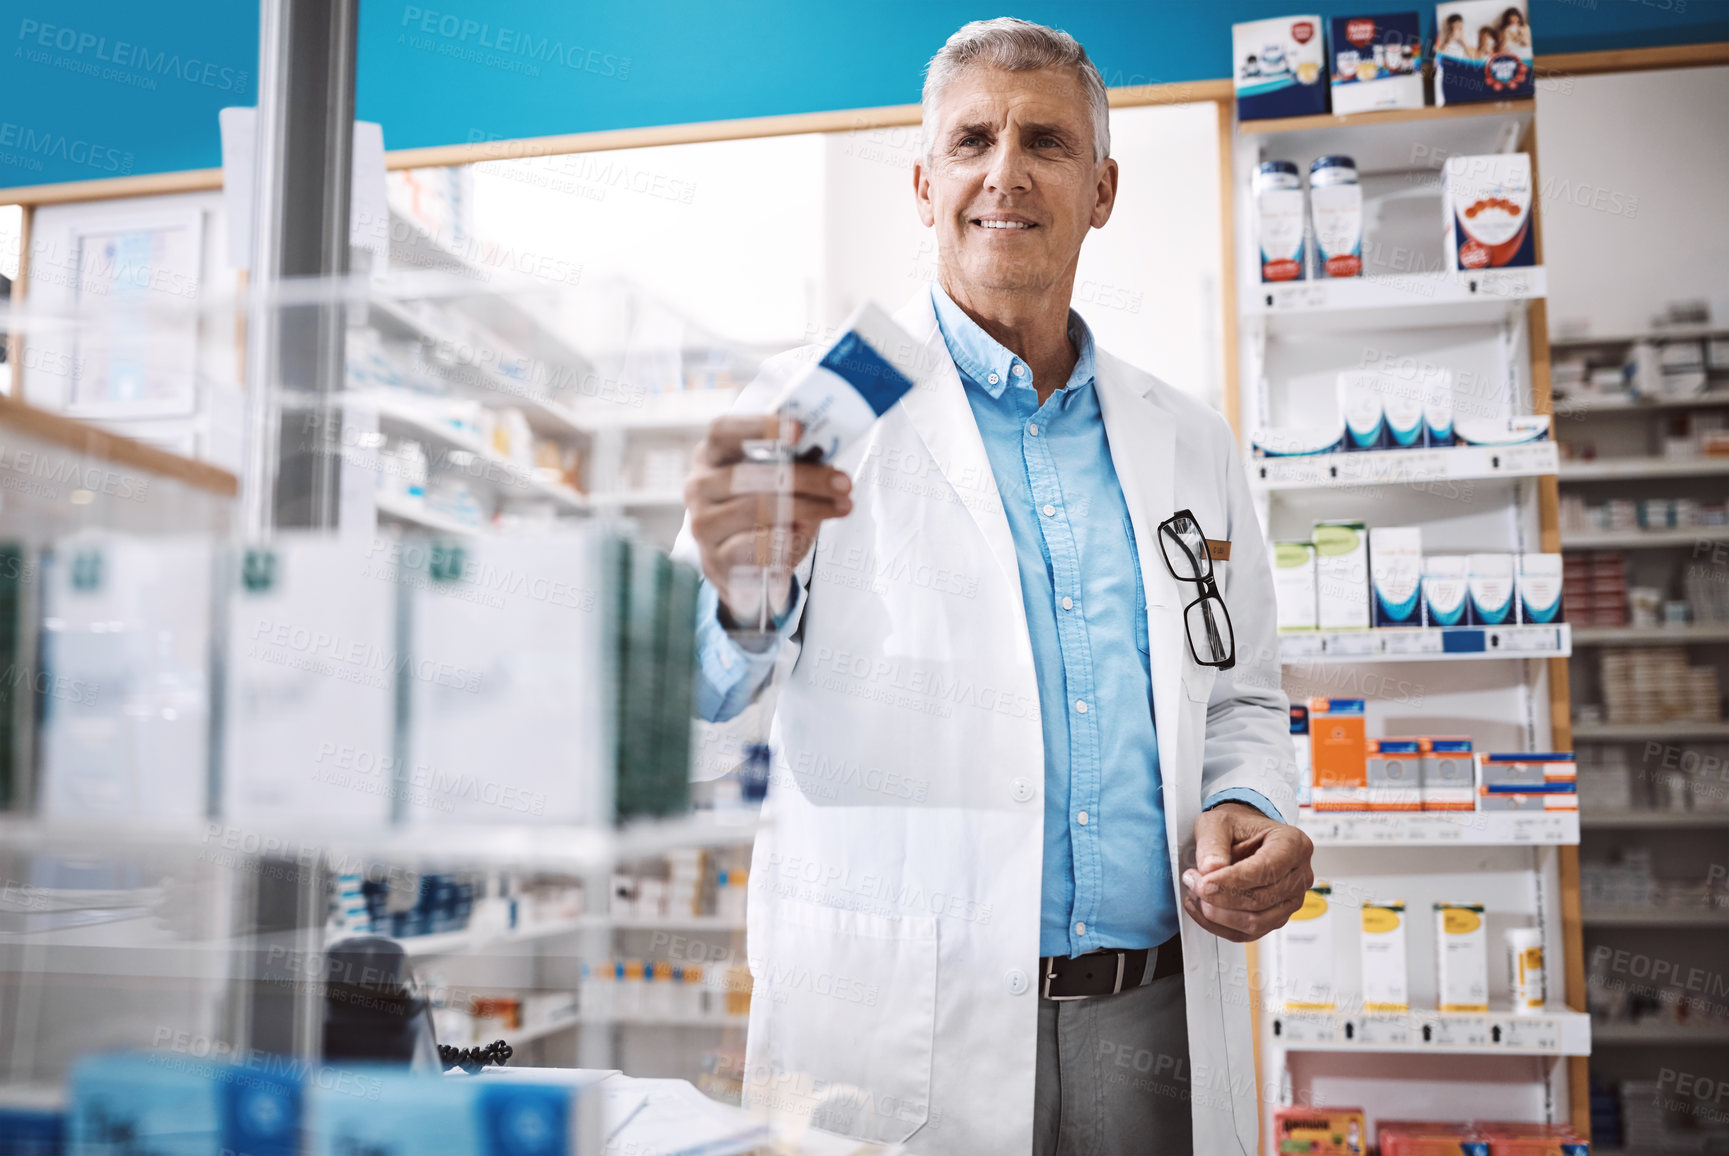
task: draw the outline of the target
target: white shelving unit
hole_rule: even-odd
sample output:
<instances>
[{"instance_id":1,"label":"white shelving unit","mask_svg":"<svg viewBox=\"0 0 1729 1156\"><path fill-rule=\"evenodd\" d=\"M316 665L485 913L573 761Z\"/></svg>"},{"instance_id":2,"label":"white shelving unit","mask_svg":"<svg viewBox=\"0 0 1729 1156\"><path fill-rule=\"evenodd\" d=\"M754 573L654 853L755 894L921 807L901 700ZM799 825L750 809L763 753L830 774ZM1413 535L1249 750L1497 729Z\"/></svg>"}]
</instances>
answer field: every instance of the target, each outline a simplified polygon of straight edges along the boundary
<instances>
[{"instance_id":1,"label":"white shelving unit","mask_svg":"<svg viewBox=\"0 0 1729 1156\"><path fill-rule=\"evenodd\" d=\"M1327 1102L1361 1104L1372 1118L1419 1095L1429 1117L1481 1118L1485 1087L1506 1118L1584 1125L1581 1057L1590 1051L1590 1022L1582 1007L1568 1008L1562 978L1580 950L1580 926L1567 918L1562 886L1580 838L1577 813L1305 813L1299 821L1316 844L1315 877L1331 882L1339 1013L1284 1015L1271 992L1258 1013L1264 1137L1271 1137L1274 1109L1324 1094ZM1409 367L1451 370L1458 409L1475 417L1545 412L1548 380L1534 364L1533 343L1543 339L1544 267L1444 272L1440 158L1529 149L1533 103L1515 103L1239 124L1234 141L1241 431L1324 424L1338 409L1333 385L1341 371ZM1539 626L1288 631L1279 635L1285 686L1295 702L1312 695L1365 698L1369 735L1471 734L1479 750L1566 750L1565 721L1552 715L1574 639L1567 623ZM1306 540L1316 520L1360 519L1370 526L1421 526L1424 554L1553 550L1558 519L1550 487L1561 463L1555 441L1522 444L1342 453L1285 458L1246 458L1263 528L1272 540ZM1250 181L1261 160L1291 160L1302 170L1319 155L1355 157L1365 200L1364 277L1268 285L1260 282ZM1542 933L1551 985L1549 1011L1542 1016L1443 1016L1435 1012L1432 903L1474 901L1488 908L1492 1008L1512 1003L1495 965L1505 928L1535 925ZM1357 907L1367 900L1405 901L1411 1013L1368 1017L1350 1010L1359 995ZM1423 1091L1389 1091L1400 1079ZM1276 959L1275 944L1255 964Z\"/></svg>"}]
</instances>

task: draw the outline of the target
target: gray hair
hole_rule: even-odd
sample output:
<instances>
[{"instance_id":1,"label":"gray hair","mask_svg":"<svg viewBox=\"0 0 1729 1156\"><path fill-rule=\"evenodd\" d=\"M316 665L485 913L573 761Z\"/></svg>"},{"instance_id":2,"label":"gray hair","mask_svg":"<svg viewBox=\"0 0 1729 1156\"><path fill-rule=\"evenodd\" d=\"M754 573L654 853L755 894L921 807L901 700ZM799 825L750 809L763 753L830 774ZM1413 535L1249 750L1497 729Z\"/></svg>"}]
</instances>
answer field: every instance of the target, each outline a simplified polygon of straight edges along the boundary
<instances>
[{"instance_id":1,"label":"gray hair","mask_svg":"<svg viewBox=\"0 0 1729 1156\"><path fill-rule=\"evenodd\" d=\"M968 23L955 32L928 63L921 100L923 156L929 160L935 141L937 104L946 88L968 67L984 66L1019 72L1058 68L1072 68L1085 93L1092 116L1095 162L1109 157L1108 97L1102 76L1081 45L1066 32L1017 18L1002 17Z\"/></svg>"}]
</instances>

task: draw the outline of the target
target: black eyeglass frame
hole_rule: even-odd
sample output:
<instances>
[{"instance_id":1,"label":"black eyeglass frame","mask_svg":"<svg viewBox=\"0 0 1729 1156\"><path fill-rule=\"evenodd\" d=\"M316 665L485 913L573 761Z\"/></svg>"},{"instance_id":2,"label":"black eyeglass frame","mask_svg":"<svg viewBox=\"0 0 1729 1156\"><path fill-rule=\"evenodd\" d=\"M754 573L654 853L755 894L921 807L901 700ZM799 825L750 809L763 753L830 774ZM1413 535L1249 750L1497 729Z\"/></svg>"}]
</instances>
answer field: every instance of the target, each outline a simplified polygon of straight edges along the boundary
<instances>
[{"instance_id":1,"label":"black eyeglass frame","mask_svg":"<svg viewBox=\"0 0 1729 1156\"><path fill-rule=\"evenodd\" d=\"M1228 608L1216 584L1210 550L1206 548L1206 539L1198 521L1190 510L1185 508L1177 511L1159 525L1156 532L1161 548L1161 555L1173 577L1179 581L1196 583L1201 589L1201 595L1182 609L1186 640L1193 658L1198 665L1216 668L1221 671L1233 669L1235 662L1234 625L1231 621ZM1228 648L1224 658L1210 661L1200 657L1189 625L1188 612L1210 598L1215 601L1224 617L1227 633ZM1198 576L1185 576L1177 571L1166 545L1167 536L1194 562ZM1174 525L1185 518L1200 536L1203 544L1202 557L1196 558Z\"/></svg>"}]
</instances>

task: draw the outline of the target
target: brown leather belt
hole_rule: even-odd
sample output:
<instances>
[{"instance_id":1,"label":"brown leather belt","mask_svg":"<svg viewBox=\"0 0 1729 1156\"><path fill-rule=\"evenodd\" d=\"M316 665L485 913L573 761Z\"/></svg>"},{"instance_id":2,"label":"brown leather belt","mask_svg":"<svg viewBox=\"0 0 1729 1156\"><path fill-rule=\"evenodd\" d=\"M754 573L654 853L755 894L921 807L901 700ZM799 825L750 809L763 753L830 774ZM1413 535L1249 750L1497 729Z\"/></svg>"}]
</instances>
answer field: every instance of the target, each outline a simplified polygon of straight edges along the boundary
<instances>
[{"instance_id":1,"label":"brown leather belt","mask_svg":"<svg viewBox=\"0 0 1729 1156\"><path fill-rule=\"evenodd\" d=\"M1069 1000L1116 994L1169 976L1182 974L1183 968L1180 934L1153 949L1102 949L1076 957L1041 957L1039 971L1040 997L1053 1000Z\"/></svg>"}]
</instances>

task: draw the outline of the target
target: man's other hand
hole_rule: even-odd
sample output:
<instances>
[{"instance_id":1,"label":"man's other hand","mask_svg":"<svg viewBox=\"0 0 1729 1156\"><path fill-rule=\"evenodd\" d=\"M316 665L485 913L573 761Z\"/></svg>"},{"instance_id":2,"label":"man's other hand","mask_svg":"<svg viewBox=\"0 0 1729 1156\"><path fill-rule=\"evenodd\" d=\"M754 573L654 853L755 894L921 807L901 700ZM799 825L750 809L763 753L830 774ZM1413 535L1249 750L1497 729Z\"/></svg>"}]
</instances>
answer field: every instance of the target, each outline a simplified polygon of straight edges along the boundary
<instances>
[{"instance_id":1,"label":"man's other hand","mask_svg":"<svg viewBox=\"0 0 1729 1156\"><path fill-rule=\"evenodd\" d=\"M1184 910L1206 930L1229 941L1244 942L1255 940L1280 927L1302 906L1306 892L1314 880L1311 864L1313 845L1309 837L1296 827L1276 822L1248 804L1227 801L1201 814L1195 825L1195 862L1183 872L1181 893Z\"/></svg>"}]
</instances>

